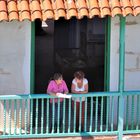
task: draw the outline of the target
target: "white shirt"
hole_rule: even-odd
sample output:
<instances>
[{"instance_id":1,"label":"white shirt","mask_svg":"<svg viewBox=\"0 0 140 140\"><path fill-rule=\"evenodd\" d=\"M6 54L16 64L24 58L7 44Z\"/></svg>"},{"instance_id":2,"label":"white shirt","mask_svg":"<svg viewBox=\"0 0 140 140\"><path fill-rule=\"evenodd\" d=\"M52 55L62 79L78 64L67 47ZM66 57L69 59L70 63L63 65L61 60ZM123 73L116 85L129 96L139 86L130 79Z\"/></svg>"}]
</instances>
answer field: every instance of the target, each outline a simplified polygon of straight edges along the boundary
<instances>
[{"instance_id":1,"label":"white shirt","mask_svg":"<svg viewBox=\"0 0 140 140\"><path fill-rule=\"evenodd\" d=\"M75 91L85 91L85 85L88 84L88 80L85 78L83 79L83 83L82 87L78 87L78 85L75 79L73 79L72 84L76 85L75 86ZM76 100L76 101L80 102L80 98L72 98L72 100ZM83 96L81 101L85 101L85 98Z\"/></svg>"}]
</instances>

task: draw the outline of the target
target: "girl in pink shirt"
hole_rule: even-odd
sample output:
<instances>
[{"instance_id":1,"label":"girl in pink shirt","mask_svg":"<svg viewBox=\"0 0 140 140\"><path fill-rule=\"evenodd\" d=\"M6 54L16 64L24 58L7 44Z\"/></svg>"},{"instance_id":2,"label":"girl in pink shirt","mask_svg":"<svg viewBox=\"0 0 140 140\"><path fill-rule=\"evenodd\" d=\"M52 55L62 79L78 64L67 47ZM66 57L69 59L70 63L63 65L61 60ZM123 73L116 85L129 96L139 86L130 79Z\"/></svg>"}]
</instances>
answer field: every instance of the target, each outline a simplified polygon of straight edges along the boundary
<instances>
[{"instance_id":1,"label":"girl in pink shirt","mask_svg":"<svg viewBox=\"0 0 140 140\"><path fill-rule=\"evenodd\" d=\"M58 93L66 94L68 93L68 89L66 84L64 80L63 81L63 77L62 74L58 73L55 73L53 77L53 81L52 79L49 84L47 89L47 93L50 95L57 96ZM58 109L58 99L54 99L54 105L55 109L53 111L53 104L52 106L53 99L50 99L50 118L52 118L52 114L54 114L54 127L56 132L57 125ZM59 119L60 123L58 124L60 124L59 128L62 124L62 119L63 115L62 117L63 109L63 100L64 99L60 98L60 118L59 116L60 120ZM50 130L52 127L52 120L50 120Z\"/></svg>"}]
</instances>

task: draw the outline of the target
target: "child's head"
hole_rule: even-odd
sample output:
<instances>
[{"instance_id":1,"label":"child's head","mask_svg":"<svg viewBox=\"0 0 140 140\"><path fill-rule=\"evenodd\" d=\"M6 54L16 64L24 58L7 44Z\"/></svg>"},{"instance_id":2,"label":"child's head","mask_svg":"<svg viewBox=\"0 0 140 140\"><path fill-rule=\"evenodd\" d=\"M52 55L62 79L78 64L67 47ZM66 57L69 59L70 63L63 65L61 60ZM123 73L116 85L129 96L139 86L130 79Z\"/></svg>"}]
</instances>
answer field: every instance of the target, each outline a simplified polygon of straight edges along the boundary
<instances>
[{"instance_id":1,"label":"child's head","mask_svg":"<svg viewBox=\"0 0 140 140\"><path fill-rule=\"evenodd\" d=\"M85 75L83 71L78 71L74 73L74 78L75 78L77 83L80 83L83 79Z\"/></svg>"},{"instance_id":2,"label":"child's head","mask_svg":"<svg viewBox=\"0 0 140 140\"><path fill-rule=\"evenodd\" d=\"M61 73L55 73L53 77L53 78L56 82L57 84L61 84L63 79L63 77Z\"/></svg>"}]
</instances>

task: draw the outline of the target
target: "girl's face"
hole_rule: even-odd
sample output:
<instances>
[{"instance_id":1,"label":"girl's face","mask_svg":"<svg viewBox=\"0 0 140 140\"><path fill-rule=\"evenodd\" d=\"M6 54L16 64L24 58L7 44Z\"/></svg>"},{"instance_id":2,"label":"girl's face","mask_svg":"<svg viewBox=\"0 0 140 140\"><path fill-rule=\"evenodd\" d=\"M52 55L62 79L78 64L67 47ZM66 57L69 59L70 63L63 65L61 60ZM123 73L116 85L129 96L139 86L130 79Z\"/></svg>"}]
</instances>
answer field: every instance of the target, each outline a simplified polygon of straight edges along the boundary
<instances>
[{"instance_id":1,"label":"girl's face","mask_svg":"<svg viewBox=\"0 0 140 140\"><path fill-rule=\"evenodd\" d=\"M75 78L76 82L78 83L82 83L82 79Z\"/></svg>"},{"instance_id":2,"label":"girl's face","mask_svg":"<svg viewBox=\"0 0 140 140\"><path fill-rule=\"evenodd\" d=\"M55 80L58 85L62 83L63 78L59 78L58 80Z\"/></svg>"}]
</instances>

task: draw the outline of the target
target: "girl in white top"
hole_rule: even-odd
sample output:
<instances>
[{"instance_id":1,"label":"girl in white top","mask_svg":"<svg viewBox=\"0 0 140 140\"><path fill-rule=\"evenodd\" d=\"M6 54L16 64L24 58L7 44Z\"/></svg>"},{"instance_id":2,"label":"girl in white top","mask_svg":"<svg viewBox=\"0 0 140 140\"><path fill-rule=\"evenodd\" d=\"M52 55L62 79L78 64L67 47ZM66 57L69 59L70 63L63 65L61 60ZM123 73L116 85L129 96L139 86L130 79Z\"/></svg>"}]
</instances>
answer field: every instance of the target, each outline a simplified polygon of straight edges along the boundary
<instances>
[{"instance_id":1,"label":"girl in white top","mask_svg":"<svg viewBox=\"0 0 140 140\"><path fill-rule=\"evenodd\" d=\"M81 94L88 93L88 80L85 78L83 77L85 76L84 72L80 71L78 71L74 73L74 80L73 78L71 89L72 93ZM82 98L82 101L85 101L85 98ZM81 100L77 99L75 100L79 102ZM73 99L74 101L74 98Z\"/></svg>"},{"instance_id":2,"label":"girl in white top","mask_svg":"<svg viewBox=\"0 0 140 140\"><path fill-rule=\"evenodd\" d=\"M88 93L88 80L85 78L83 77L85 76L84 72L80 71L78 71L74 73L74 78L72 82L71 91L73 93L79 94L83 94ZM80 102L80 98L72 98L72 100L76 100L76 128L78 132L79 124L79 116ZM85 103L85 99L83 96L81 100L82 102L82 121L81 119L82 126L82 130L84 127L84 119ZM73 105L73 109L74 107L74 101L72 103Z\"/></svg>"},{"instance_id":3,"label":"girl in white top","mask_svg":"<svg viewBox=\"0 0 140 140\"><path fill-rule=\"evenodd\" d=\"M72 82L72 93L79 93L77 94L87 93L88 91L88 80L86 78L80 79L82 80L75 78L74 78ZM79 102L80 102L80 98L77 98L76 101ZM86 98L82 97L82 101L85 101L85 99ZM75 100L75 98L72 98L72 100Z\"/></svg>"}]
</instances>

